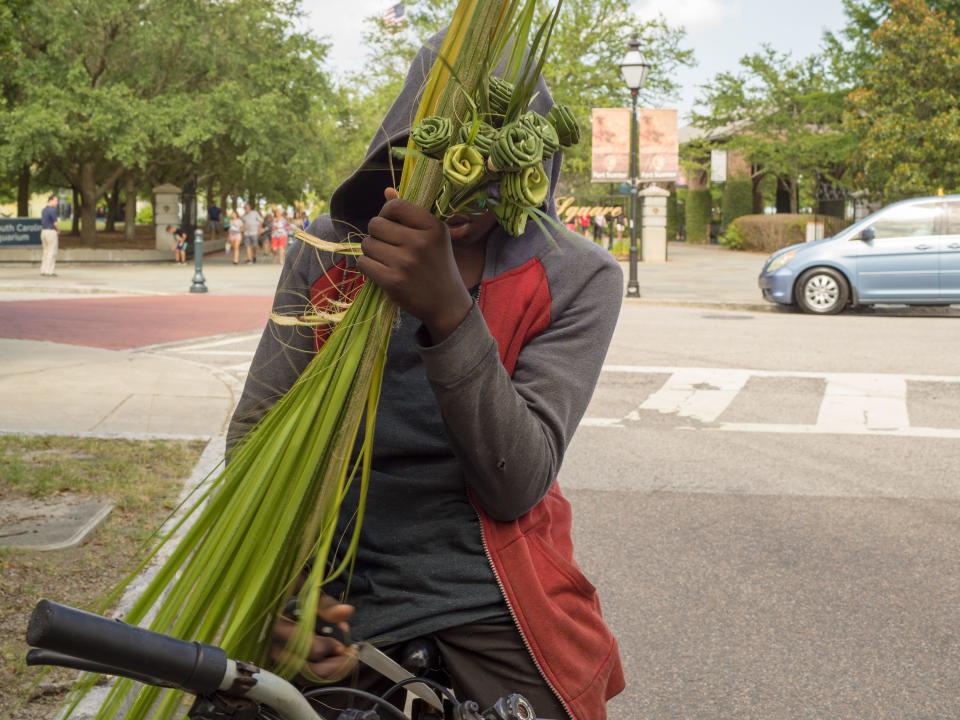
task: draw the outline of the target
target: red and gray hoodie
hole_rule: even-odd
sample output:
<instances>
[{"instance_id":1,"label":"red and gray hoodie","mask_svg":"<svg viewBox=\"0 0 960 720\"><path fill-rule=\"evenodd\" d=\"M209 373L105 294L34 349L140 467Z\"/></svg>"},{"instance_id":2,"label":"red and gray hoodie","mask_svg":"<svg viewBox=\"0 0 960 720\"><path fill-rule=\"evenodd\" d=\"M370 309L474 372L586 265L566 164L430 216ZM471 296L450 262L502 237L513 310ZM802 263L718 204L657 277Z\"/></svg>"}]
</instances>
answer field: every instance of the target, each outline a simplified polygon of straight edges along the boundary
<instances>
[{"instance_id":1,"label":"red and gray hoodie","mask_svg":"<svg viewBox=\"0 0 960 720\"><path fill-rule=\"evenodd\" d=\"M565 451L590 401L618 317L623 288L622 273L609 254L554 222L544 230L531 221L523 237L511 238L497 228L489 239L479 301L452 335L438 345L419 348L426 374L436 396L453 449L459 459L470 496L481 519L483 543L511 615L543 677L574 720L604 720L606 701L624 689L624 679L617 642L603 620L597 592L573 560L570 507L556 481ZM332 195L331 212L312 223L311 233L328 240L342 240L365 229L382 205L384 188L395 183L388 146L403 145L434 53L425 47L414 61L404 90L387 115L363 165ZM229 432L231 444L292 386L325 337L271 325L263 334ZM316 306L355 290L363 279L342 260L296 244L288 253L274 302L275 311L289 315L306 309L307 298ZM552 191L542 210L556 219L553 196L560 170L560 154L547 163ZM532 107L545 116L553 102L542 80Z\"/></svg>"}]
</instances>

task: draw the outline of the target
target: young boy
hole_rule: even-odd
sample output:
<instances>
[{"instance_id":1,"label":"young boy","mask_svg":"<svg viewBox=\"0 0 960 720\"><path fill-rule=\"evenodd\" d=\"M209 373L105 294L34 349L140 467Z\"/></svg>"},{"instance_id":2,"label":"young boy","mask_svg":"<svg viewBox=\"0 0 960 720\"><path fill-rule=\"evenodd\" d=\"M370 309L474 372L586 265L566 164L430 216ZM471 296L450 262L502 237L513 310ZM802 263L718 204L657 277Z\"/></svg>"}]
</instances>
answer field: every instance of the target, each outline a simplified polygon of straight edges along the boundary
<instances>
[{"instance_id":1,"label":"young boy","mask_svg":"<svg viewBox=\"0 0 960 720\"><path fill-rule=\"evenodd\" d=\"M186 264L187 236L186 231L180 227L175 227L169 224L166 229L174 238L174 244L173 248L175 255L175 264Z\"/></svg>"},{"instance_id":2,"label":"young boy","mask_svg":"<svg viewBox=\"0 0 960 720\"><path fill-rule=\"evenodd\" d=\"M396 197L389 148L404 145L433 52L422 49L408 75L406 86L383 122L363 165L331 196L331 213L315 220L309 232L324 239L342 241L361 233L364 254L354 265L295 243L288 255L274 302L276 313L303 314L307 297L317 306L338 297L346 284L375 281L402 310L390 343L376 430L372 476L357 558L349 590L341 580L330 584L320 615L326 622L349 623L353 638L368 640L395 657L413 639L430 638L437 646L457 698L477 700L483 707L514 691L528 697L540 718L604 720L606 700L622 690L624 681L616 641L602 619L597 593L573 561L570 508L555 482L565 450L591 398L620 309L623 281L618 265L603 250L556 225L548 236L532 221L521 238L508 237L490 212L440 221L428 212ZM293 384L326 336L272 325L264 332L229 432L231 446ZM353 664L352 652L335 641L317 637L307 661L312 672L326 678L341 675ZM556 219L553 191L559 178L560 156L546 163L552 190L542 209ZM360 688L382 690L384 680L361 666L357 683ZM348 497L337 531L350 532L357 492ZM553 102L541 80L532 108L545 115ZM292 626L282 621L274 628L275 647L280 652Z\"/></svg>"}]
</instances>

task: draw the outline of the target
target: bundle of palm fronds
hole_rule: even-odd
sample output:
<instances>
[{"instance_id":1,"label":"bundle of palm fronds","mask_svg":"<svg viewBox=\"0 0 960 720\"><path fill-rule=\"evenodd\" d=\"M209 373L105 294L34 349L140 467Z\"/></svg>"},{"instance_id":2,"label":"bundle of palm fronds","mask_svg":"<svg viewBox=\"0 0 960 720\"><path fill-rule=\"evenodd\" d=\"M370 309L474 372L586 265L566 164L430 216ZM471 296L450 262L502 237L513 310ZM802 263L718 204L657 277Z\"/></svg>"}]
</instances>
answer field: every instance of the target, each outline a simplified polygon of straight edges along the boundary
<instances>
[{"instance_id":1,"label":"bundle of palm fronds","mask_svg":"<svg viewBox=\"0 0 960 720\"><path fill-rule=\"evenodd\" d=\"M280 672L291 676L301 671L314 633L315 613L324 583L350 570L358 541L371 466L375 419L388 342L397 310L373 283L366 283L356 296L296 317L273 317L277 323L333 326L328 339L297 381L232 452L230 463L207 484L173 528L168 528L128 582L185 526L188 531L124 619L167 634L222 646L231 657L268 664L271 628L288 599L296 594L300 608L298 628L287 646ZM545 118L527 111L560 6L532 33L536 0L460 0L424 87L404 161L399 191L402 198L442 215L465 209L493 207L502 223L516 235L545 194L542 160L576 135L576 124L563 108ZM99 711L99 718L169 718L183 712L181 694L122 680L116 683ZM352 483L360 484L360 506L351 538L335 538L340 505ZM357 243L336 244L302 235L308 241L328 251L351 255L360 253ZM83 677L64 713L68 718L95 679ZM440 124L459 144L428 142L429 129ZM334 542L349 548L337 566L328 564ZM502 78L490 79L506 54L509 58ZM103 608L116 601L126 583L104 600ZM365 423L362 443L357 447L361 423ZM500 197L489 186L499 181Z\"/></svg>"}]
</instances>

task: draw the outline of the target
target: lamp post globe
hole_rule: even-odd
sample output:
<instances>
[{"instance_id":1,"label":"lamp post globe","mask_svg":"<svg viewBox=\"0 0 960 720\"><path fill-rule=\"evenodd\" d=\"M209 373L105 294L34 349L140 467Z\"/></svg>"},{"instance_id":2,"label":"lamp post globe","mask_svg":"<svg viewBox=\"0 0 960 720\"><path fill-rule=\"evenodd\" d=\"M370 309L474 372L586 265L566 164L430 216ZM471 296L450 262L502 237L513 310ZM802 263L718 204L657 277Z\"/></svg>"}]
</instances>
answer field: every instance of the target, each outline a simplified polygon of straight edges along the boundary
<instances>
[{"instance_id":1,"label":"lamp post globe","mask_svg":"<svg viewBox=\"0 0 960 720\"><path fill-rule=\"evenodd\" d=\"M640 50L640 40L635 37L628 42L628 50L620 64L620 71L626 85L633 93L639 92L646 80L651 67Z\"/></svg>"},{"instance_id":2,"label":"lamp post globe","mask_svg":"<svg viewBox=\"0 0 960 720\"><path fill-rule=\"evenodd\" d=\"M639 185L638 176L639 172L638 167L639 141L638 134L637 103L639 92L647 78L651 67L640 51L640 40L634 36L628 43L628 50L620 64L620 70L625 83L630 90L632 102L631 124L630 171L630 229L629 270L626 297L640 298L640 291L638 277L638 223L637 214Z\"/></svg>"}]
</instances>

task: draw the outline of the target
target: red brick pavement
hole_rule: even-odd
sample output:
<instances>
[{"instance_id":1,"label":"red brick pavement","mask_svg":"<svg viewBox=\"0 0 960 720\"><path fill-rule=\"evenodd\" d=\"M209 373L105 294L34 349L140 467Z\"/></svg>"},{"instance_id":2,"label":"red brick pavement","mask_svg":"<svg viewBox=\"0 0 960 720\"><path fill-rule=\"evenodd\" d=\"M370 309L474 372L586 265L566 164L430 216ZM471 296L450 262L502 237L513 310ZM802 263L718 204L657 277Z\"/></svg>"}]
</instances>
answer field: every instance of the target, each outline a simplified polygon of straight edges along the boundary
<instances>
[{"instance_id":1,"label":"red brick pavement","mask_svg":"<svg viewBox=\"0 0 960 720\"><path fill-rule=\"evenodd\" d=\"M39 340L109 349L126 349L219 334L257 330L263 327L270 313L272 298L264 296L175 295L167 296L105 298L81 298L27 301L9 301L0 303L0 338Z\"/></svg>"}]
</instances>

